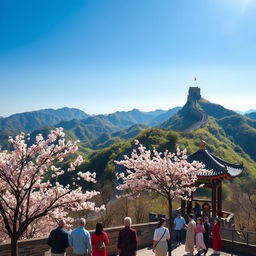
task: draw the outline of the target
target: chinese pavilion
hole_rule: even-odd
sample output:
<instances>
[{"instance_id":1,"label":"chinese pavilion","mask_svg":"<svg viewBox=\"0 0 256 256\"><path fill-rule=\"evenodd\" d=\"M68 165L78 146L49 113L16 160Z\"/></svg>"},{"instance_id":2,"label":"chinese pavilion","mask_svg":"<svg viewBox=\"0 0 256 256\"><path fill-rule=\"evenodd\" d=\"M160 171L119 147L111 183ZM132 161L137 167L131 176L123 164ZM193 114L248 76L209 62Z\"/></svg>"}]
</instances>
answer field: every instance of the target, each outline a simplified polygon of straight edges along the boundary
<instances>
[{"instance_id":1,"label":"chinese pavilion","mask_svg":"<svg viewBox=\"0 0 256 256\"><path fill-rule=\"evenodd\" d=\"M214 217L218 216L222 218L222 179L231 179L240 175L244 168L242 164L239 165L228 162L217 157L207 151L205 141L200 142L200 149L194 153L188 156L188 162L196 161L201 162L205 165L205 169L210 170L210 172L202 173L198 178L196 185L198 186L204 183L204 188L211 188L211 199L202 199L194 198L194 195L191 196L191 201L181 201L181 209L182 213L190 213L193 207L193 203L199 205L202 210L203 215Z\"/></svg>"}]
</instances>

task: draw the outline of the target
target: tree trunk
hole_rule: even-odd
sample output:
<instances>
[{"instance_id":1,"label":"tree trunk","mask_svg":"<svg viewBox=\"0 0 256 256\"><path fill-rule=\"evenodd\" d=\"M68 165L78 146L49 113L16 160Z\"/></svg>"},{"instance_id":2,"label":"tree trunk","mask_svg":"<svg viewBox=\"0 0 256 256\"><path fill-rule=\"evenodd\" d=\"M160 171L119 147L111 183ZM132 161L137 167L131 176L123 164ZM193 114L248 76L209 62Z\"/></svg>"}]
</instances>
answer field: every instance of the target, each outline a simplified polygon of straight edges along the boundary
<instances>
[{"instance_id":1,"label":"tree trunk","mask_svg":"<svg viewBox=\"0 0 256 256\"><path fill-rule=\"evenodd\" d=\"M17 238L11 238L11 256L18 256L18 242L17 244L18 240Z\"/></svg>"},{"instance_id":2,"label":"tree trunk","mask_svg":"<svg viewBox=\"0 0 256 256\"><path fill-rule=\"evenodd\" d=\"M168 199L169 216L169 224L170 240L169 242L170 248L172 248L173 234L173 230L172 215L172 200L170 199ZM171 249L169 252L169 256L173 255L172 254Z\"/></svg>"}]
</instances>

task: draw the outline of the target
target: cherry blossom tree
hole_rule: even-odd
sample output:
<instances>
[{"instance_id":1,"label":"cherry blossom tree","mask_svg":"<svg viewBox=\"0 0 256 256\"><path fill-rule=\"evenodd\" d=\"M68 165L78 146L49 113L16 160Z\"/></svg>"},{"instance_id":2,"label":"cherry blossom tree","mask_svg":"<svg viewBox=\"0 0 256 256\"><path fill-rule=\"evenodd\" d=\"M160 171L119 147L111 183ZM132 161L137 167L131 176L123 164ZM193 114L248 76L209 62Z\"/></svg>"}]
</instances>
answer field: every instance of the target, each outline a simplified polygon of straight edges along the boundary
<instances>
[{"instance_id":1,"label":"cherry blossom tree","mask_svg":"<svg viewBox=\"0 0 256 256\"><path fill-rule=\"evenodd\" d=\"M203 164L195 161L192 163L187 162L186 150L181 151L178 147L176 153L173 153L166 151L162 153L155 150L151 151L147 149L136 140L136 147L132 152L130 157L124 155L124 160L114 162L117 164L124 165L127 169L127 175L123 173L117 174L117 178L121 179L124 181L116 188L126 192L121 196L136 197L140 192L149 191L155 192L167 199L170 219L169 229L172 237L172 203L173 199L177 198L185 200L190 200L191 195L196 189L195 183L197 180L197 175L203 172L205 172Z\"/></svg>"},{"instance_id":2,"label":"cherry blossom tree","mask_svg":"<svg viewBox=\"0 0 256 256\"><path fill-rule=\"evenodd\" d=\"M18 239L45 235L55 224L55 220L62 218L72 221L67 214L72 211L86 210L99 211L105 208L104 206L96 207L94 202L90 200L100 192L94 191L96 190L83 192L81 187L76 184L76 180L82 179L86 181L95 183L96 174L88 172L85 173L79 172L75 175L73 185L62 186L58 181L58 177L66 172L59 167L61 162L76 151L78 141L74 142L66 142L64 137L65 135L62 128L57 128L49 133L47 140L40 133L36 138L36 143L30 146L27 144L29 140L29 136L22 133L14 138L9 137L9 142L14 150L0 152L0 233L2 240L11 239L11 256L18 256L17 243ZM67 171L72 172L83 162L83 158L79 155L70 165Z\"/></svg>"}]
</instances>

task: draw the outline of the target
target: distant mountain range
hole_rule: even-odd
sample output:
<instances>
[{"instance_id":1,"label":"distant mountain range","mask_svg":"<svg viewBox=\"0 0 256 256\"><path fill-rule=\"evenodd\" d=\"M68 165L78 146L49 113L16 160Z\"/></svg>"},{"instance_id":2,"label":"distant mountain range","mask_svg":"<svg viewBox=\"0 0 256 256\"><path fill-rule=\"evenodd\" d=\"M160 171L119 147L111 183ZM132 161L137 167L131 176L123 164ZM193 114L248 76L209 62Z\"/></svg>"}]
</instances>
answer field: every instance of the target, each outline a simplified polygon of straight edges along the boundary
<instances>
[{"instance_id":1,"label":"distant mountain range","mask_svg":"<svg viewBox=\"0 0 256 256\"><path fill-rule=\"evenodd\" d=\"M247 114L244 115L247 116L247 117L252 119L255 120L256 120L256 110L255 112L251 112Z\"/></svg>"},{"instance_id":2,"label":"distant mountain range","mask_svg":"<svg viewBox=\"0 0 256 256\"><path fill-rule=\"evenodd\" d=\"M244 115L249 114L253 112L256 112L256 109L248 109L250 110L244 111L236 110L237 113Z\"/></svg>"},{"instance_id":3,"label":"distant mountain range","mask_svg":"<svg viewBox=\"0 0 256 256\"><path fill-rule=\"evenodd\" d=\"M81 141L81 145L94 149L101 148L105 145L108 145L124 138L129 138L132 133L135 137L142 129L142 127L153 126L159 125L164 120L169 118L180 110L180 106L167 111L165 110L158 110L147 112L143 112L137 109L134 109L130 111L120 111L106 115L96 115L90 116L79 109L65 108L55 110L51 109L47 109L16 114L9 117L0 119L0 141L3 145L3 149L7 145L6 141L8 136L17 134L18 132L23 131L30 132L32 139L35 134L41 133L46 135L49 130L55 127L63 127L66 133L68 138L74 140L78 139ZM95 145L96 141L99 145ZM108 137L107 141L104 140Z\"/></svg>"},{"instance_id":4,"label":"distant mountain range","mask_svg":"<svg viewBox=\"0 0 256 256\"><path fill-rule=\"evenodd\" d=\"M114 161L118 156L131 148L136 137L146 146L150 148L154 147L162 151L168 149L172 151L177 146L185 148L191 153L196 150L201 139L206 140L208 148L216 155L228 161L236 163L243 162L246 168L246 173L252 174L252 177L256 177L256 119L256 111L245 115L239 114L235 111L227 109L217 104L212 103L201 97L200 88L190 88L187 102L184 106L171 109L167 111L163 110L158 110L147 112L143 112L137 109L129 111L120 111L106 115L94 115L90 116L81 110L65 108L56 110L42 110L18 114L5 118L0 118L0 144L3 149L9 149L7 141L8 136L13 136L22 131L30 132L31 136L31 143L33 143L37 134L40 133L45 137L53 127L63 127L65 131L67 140L80 140L79 149L81 153L87 156L86 160L81 167L81 170L86 170L95 171L100 180L104 182L106 179L113 180L115 176L115 166ZM72 177L67 174L62 177L65 183L71 182Z\"/></svg>"},{"instance_id":5,"label":"distant mountain range","mask_svg":"<svg viewBox=\"0 0 256 256\"><path fill-rule=\"evenodd\" d=\"M35 111L21 113L12 115L8 117L4 118L0 118L0 130L8 130L25 131L30 132L36 129L43 128L41 127L55 125L63 120L68 121L74 119L86 119L89 115L78 109L65 107L60 109L54 110L56 109L46 109Z\"/></svg>"},{"instance_id":6,"label":"distant mountain range","mask_svg":"<svg viewBox=\"0 0 256 256\"><path fill-rule=\"evenodd\" d=\"M202 98L200 92L200 88L195 88L188 94L188 99L183 108L178 107L168 110L158 110L147 112L143 112L137 109L129 111L118 111L114 113L105 115L89 115L78 109L71 108L53 109L47 109L17 114L4 118L0 118L0 142L3 148L8 146L7 140L8 136L13 136L22 131L31 132L31 143L38 133L45 135L54 127L63 127L66 133L67 138L73 140L79 139L81 141L80 146L80 150L87 153L91 150L98 150L127 139L133 138L137 136L148 127L158 127L169 130L188 132L192 132L206 126L213 130L210 126L214 125L219 127L219 132L227 136L247 153L251 158L256 159L256 120L256 113L254 112L245 115L241 115L234 111L225 108L220 105L212 103ZM214 131L212 135L216 136ZM199 91L193 91L194 89Z\"/></svg>"}]
</instances>

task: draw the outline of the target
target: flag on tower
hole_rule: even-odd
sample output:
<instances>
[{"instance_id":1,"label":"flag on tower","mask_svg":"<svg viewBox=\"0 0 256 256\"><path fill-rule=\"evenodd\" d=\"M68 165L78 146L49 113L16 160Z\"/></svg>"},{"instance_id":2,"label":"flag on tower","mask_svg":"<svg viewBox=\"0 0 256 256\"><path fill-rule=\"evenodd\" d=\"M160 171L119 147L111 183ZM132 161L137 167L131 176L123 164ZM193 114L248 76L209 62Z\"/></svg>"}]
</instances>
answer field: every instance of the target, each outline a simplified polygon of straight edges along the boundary
<instances>
[{"instance_id":1,"label":"flag on tower","mask_svg":"<svg viewBox=\"0 0 256 256\"><path fill-rule=\"evenodd\" d=\"M194 81L197 81L197 79L198 78L194 77Z\"/></svg>"}]
</instances>

